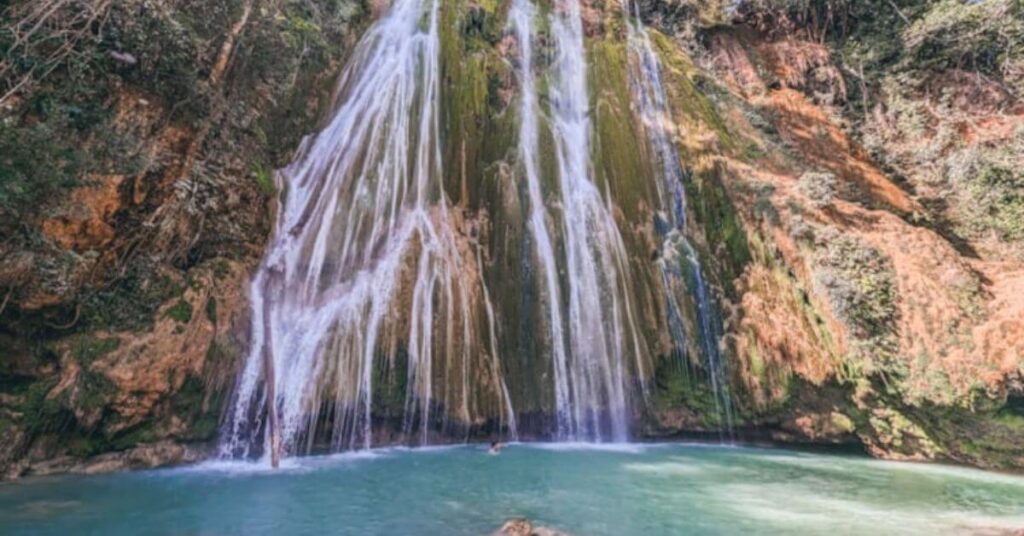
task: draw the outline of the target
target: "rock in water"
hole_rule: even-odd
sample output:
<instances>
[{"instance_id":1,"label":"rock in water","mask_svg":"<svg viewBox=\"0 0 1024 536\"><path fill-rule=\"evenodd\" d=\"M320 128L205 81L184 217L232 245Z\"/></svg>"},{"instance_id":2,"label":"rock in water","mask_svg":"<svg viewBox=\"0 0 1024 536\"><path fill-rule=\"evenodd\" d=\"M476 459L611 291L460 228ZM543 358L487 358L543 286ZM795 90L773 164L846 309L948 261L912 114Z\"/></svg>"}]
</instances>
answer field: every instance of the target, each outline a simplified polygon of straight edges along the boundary
<instances>
[{"instance_id":1,"label":"rock in water","mask_svg":"<svg viewBox=\"0 0 1024 536\"><path fill-rule=\"evenodd\" d=\"M565 533L557 531L544 527L535 527L529 520L522 518L516 518L508 521L497 531L492 534L492 536L570 536Z\"/></svg>"}]
</instances>

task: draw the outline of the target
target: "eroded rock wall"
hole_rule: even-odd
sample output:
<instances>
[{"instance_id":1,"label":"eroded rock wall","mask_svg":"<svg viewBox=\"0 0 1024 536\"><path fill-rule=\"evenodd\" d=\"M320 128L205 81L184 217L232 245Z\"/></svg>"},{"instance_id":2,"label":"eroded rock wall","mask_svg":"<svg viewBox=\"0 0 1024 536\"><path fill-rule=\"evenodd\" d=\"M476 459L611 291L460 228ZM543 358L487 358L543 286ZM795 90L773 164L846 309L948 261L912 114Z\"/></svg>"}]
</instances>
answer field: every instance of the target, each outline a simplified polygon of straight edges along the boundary
<instances>
[{"instance_id":1,"label":"eroded rock wall","mask_svg":"<svg viewBox=\"0 0 1024 536\"><path fill-rule=\"evenodd\" d=\"M868 73L837 60L843 21L765 8L764 2L730 5L640 2L661 65L690 213L685 232L702 261L724 334L721 341L739 436L766 434L779 441L863 444L874 455L897 458L946 459L988 467L1019 468L1024 464L1024 276L1015 224L1014 148L1024 130L1013 60L999 82L964 75L962 65L932 65L923 87L891 90L902 63L870 65ZM267 239L277 195L271 175L331 107L333 82L362 27L386 7L340 2L170 2L139 0L114 6L104 31L75 45L87 62L60 64L46 77L7 72L0 141L12 156L0 162L9 189L1 190L0 304L0 466L6 474L151 466L201 457L214 439L248 341L247 285ZM553 395L531 259L525 192L517 179L515 42L507 29L508 2L463 1L443 3L440 63L444 183L467 266L478 266L495 307L501 369L524 430L540 435L552 425ZM635 406L636 437L719 432L725 422L708 382L707 361L694 336L679 353L669 338L666 300L657 262L657 169L631 99L623 10L617 3L587 3L583 12L590 85L593 177L607 195L628 253L632 298L650 369L642 379L650 396ZM487 331L483 328L470 364L473 393L443 388L457 362L437 361L438 410L456 440L491 435L503 409L494 392ZM405 395L403 360L374 371L375 418L401 424ZM926 42L936 14L898 1L908 44ZM692 298L682 298L681 322L690 335L698 331ZM3 12L9 28L33 13L23 1ZM552 141L545 136L539 143L544 176L552 177ZM987 202L939 202L949 187ZM537 62L550 61L550 37L541 26ZM934 88L949 96L931 120L918 117L936 106ZM401 441L384 426L376 442ZM46 49L13 48L28 57Z\"/></svg>"}]
</instances>

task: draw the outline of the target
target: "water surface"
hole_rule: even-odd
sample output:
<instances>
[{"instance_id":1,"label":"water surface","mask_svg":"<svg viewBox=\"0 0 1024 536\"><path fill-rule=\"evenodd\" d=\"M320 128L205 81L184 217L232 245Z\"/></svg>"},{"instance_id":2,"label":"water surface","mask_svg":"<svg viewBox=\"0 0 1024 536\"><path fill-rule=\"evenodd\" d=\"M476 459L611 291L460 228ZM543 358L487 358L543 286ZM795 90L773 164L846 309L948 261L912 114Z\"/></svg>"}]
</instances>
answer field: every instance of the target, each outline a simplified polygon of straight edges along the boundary
<instances>
[{"instance_id":1,"label":"water surface","mask_svg":"<svg viewBox=\"0 0 1024 536\"><path fill-rule=\"evenodd\" d=\"M601 447L558 445L513 445L496 457L477 447L399 449L286 460L284 469L275 473L256 463L212 462L192 467L120 474L29 479L0 485L0 534L403 534L487 535L509 518L520 516L578 535L667 534L867 534L1006 533L1024 528L1024 478L955 467L887 462L861 458L775 450L693 445L629 445Z\"/></svg>"}]
</instances>

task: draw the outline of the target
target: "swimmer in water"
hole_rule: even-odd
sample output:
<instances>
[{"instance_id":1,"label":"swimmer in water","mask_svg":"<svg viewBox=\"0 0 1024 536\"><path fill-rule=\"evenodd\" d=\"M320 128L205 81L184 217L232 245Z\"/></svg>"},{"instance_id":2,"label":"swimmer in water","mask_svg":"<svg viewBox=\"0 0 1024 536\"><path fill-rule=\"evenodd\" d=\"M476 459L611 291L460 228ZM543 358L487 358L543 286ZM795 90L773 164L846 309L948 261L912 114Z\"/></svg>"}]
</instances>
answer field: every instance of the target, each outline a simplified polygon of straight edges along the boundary
<instances>
[{"instance_id":1,"label":"swimmer in water","mask_svg":"<svg viewBox=\"0 0 1024 536\"><path fill-rule=\"evenodd\" d=\"M488 454L495 455L499 454L504 445L496 441L492 441L488 450Z\"/></svg>"}]
</instances>

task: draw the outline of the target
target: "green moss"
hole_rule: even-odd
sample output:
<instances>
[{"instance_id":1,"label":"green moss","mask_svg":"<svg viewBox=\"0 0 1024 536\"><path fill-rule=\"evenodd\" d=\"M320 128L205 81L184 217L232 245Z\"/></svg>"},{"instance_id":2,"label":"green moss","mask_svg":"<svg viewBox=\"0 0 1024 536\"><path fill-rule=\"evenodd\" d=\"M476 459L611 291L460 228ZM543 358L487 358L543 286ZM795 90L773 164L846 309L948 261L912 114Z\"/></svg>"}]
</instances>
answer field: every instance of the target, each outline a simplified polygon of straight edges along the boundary
<instances>
[{"instance_id":1,"label":"green moss","mask_svg":"<svg viewBox=\"0 0 1024 536\"><path fill-rule=\"evenodd\" d=\"M216 326L217 320L217 299L211 296L207 300L205 308L205 313L208 320Z\"/></svg>"},{"instance_id":2,"label":"green moss","mask_svg":"<svg viewBox=\"0 0 1024 536\"><path fill-rule=\"evenodd\" d=\"M852 419L843 413L835 412L830 413L830 421L833 426L846 433L852 433L856 430L856 426Z\"/></svg>"},{"instance_id":3,"label":"green moss","mask_svg":"<svg viewBox=\"0 0 1024 536\"><path fill-rule=\"evenodd\" d=\"M1022 443L1024 443L1024 413L1007 408L1003 408L995 413L991 418L993 423L1012 431L1017 435L1022 438Z\"/></svg>"},{"instance_id":4,"label":"green moss","mask_svg":"<svg viewBox=\"0 0 1024 536\"><path fill-rule=\"evenodd\" d=\"M84 370L78 381L77 387L78 387L77 397L75 401L78 408L88 412L100 410L106 405L116 390L116 385L103 374L89 370Z\"/></svg>"},{"instance_id":5,"label":"green moss","mask_svg":"<svg viewBox=\"0 0 1024 536\"><path fill-rule=\"evenodd\" d=\"M65 421L65 412L60 399L48 397L49 393L58 383L58 378L48 378L38 381L28 386L23 395L21 404L17 407L22 416L20 420L23 427L32 435L62 428Z\"/></svg>"},{"instance_id":6,"label":"green moss","mask_svg":"<svg viewBox=\"0 0 1024 536\"><path fill-rule=\"evenodd\" d=\"M105 446L104 450L122 451L133 448L143 443L153 442L159 440L159 437L152 422L147 422L127 430L118 434L109 441Z\"/></svg>"},{"instance_id":7,"label":"green moss","mask_svg":"<svg viewBox=\"0 0 1024 536\"><path fill-rule=\"evenodd\" d=\"M259 190L264 196L273 196L276 192L276 187L273 180L273 172L269 167L261 163L255 163L253 170L253 175Z\"/></svg>"},{"instance_id":8,"label":"green moss","mask_svg":"<svg viewBox=\"0 0 1024 536\"><path fill-rule=\"evenodd\" d=\"M85 288L81 300L82 329L100 330L104 329L141 331L151 327L159 307L171 299L182 295L184 287L159 269L153 262L143 257L138 257L131 261L119 278L100 288Z\"/></svg>"},{"instance_id":9,"label":"green moss","mask_svg":"<svg viewBox=\"0 0 1024 536\"><path fill-rule=\"evenodd\" d=\"M700 426L706 429L721 429L726 425L709 381L700 374L687 368L689 365L668 357L660 357L656 364L654 390L654 406L656 410L663 411L681 407L688 409L700 420Z\"/></svg>"},{"instance_id":10,"label":"green moss","mask_svg":"<svg viewBox=\"0 0 1024 536\"><path fill-rule=\"evenodd\" d=\"M81 366L73 391L72 399L62 395L56 402L62 407L72 408L72 402L75 409L90 412L100 410L105 406L117 387L103 374L94 370L91 365L97 360L118 348L121 340L117 338L101 338L89 335L83 335L76 338L71 346L71 353Z\"/></svg>"},{"instance_id":11,"label":"green moss","mask_svg":"<svg viewBox=\"0 0 1024 536\"><path fill-rule=\"evenodd\" d=\"M190 374L185 380L179 390L171 398L171 414L188 424L188 430L184 439L195 440L206 440L215 436L218 428L221 405L224 399L226 390L222 389L215 389L201 378ZM208 363L207 367L216 366L216 363Z\"/></svg>"},{"instance_id":12,"label":"green moss","mask_svg":"<svg viewBox=\"0 0 1024 536\"><path fill-rule=\"evenodd\" d=\"M699 75L693 63L673 41L659 32L653 30L649 32L652 42L661 61L663 78L666 84L667 93L674 118L684 129L691 125L705 125L717 134L720 149L727 152L734 152L742 148L730 132L725 122L718 113L714 104L706 95L719 92L713 81ZM704 86L698 88L698 83Z\"/></svg>"},{"instance_id":13,"label":"green moss","mask_svg":"<svg viewBox=\"0 0 1024 536\"><path fill-rule=\"evenodd\" d=\"M184 299L181 299L166 311L166 316L180 323L186 324L190 322L192 318L193 310L192 305Z\"/></svg>"},{"instance_id":14,"label":"green moss","mask_svg":"<svg viewBox=\"0 0 1024 536\"><path fill-rule=\"evenodd\" d=\"M748 358L750 366L750 373L756 377L762 380L766 379L766 367L763 359L755 346L751 348L748 354Z\"/></svg>"},{"instance_id":15,"label":"green moss","mask_svg":"<svg viewBox=\"0 0 1024 536\"><path fill-rule=\"evenodd\" d=\"M645 135L631 109L632 96L628 76L628 54L625 43L609 38L591 40L588 44L589 76L593 106L593 129L592 158L597 175L596 180L602 190L607 187L628 221L638 225L646 221L650 210L656 206L655 175L650 158L646 158Z\"/></svg>"},{"instance_id":16,"label":"green moss","mask_svg":"<svg viewBox=\"0 0 1024 536\"><path fill-rule=\"evenodd\" d=\"M441 94L443 114L441 120L441 144L443 148L443 168L448 171L444 177L445 191L453 202L477 209L483 203L500 203L500 197L493 192L500 167L515 154L515 116L509 112L505 85L511 76L510 66L494 45L503 28L496 4L492 6L457 1L442 4L440 27L441 53Z\"/></svg>"},{"instance_id":17,"label":"green moss","mask_svg":"<svg viewBox=\"0 0 1024 536\"><path fill-rule=\"evenodd\" d=\"M107 444L104 440L91 436L77 435L64 441L69 455L79 458L86 458L100 453L106 450Z\"/></svg>"},{"instance_id":18,"label":"green moss","mask_svg":"<svg viewBox=\"0 0 1024 536\"><path fill-rule=\"evenodd\" d=\"M717 166L695 174L688 169L687 174L691 178L684 183L689 203L688 207L705 234L705 241L710 249L710 256L701 256L711 259L710 263L715 268L714 272L730 296L735 296L734 282L743 272L752 257L745 229L737 211L729 197L721 181L721 167Z\"/></svg>"},{"instance_id":19,"label":"green moss","mask_svg":"<svg viewBox=\"0 0 1024 536\"><path fill-rule=\"evenodd\" d=\"M83 367L87 367L95 360L113 351L119 347L121 341L117 338L101 338L88 335L84 335L76 339L72 346L72 352L75 357Z\"/></svg>"},{"instance_id":20,"label":"green moss","mask_svg":"<svg viewBox=\"0 0 1024 536\"><path fill-rule=\"evenodd\" d=\"M47 122L41 122L31 126L19 127L0 121L0 217L5 213L16 214L27 209L31 210L55 196L62 196L62 191L78 184L81 163L85 157L75 146L60 138L56 126Z\"/></svg>"}]
</instances>

